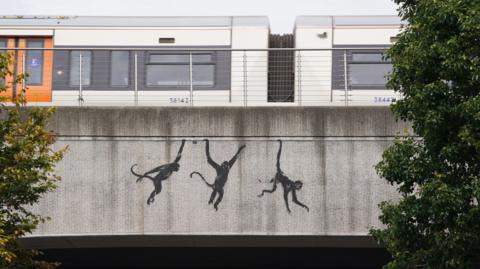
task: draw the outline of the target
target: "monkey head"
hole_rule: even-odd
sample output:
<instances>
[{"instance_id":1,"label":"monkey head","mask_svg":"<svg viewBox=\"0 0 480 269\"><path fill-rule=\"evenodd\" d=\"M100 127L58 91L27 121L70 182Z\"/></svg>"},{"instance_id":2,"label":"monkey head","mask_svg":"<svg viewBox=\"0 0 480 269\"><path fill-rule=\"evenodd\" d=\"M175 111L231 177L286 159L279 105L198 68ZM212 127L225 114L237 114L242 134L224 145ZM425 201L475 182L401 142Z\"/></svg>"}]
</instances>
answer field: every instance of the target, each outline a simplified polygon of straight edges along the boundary
<instances>
[{"instance_id":1,"label":"monkey head","mask_svg":"<svg viewBox=\"0 0 480 269\"><path fill-rule=\"evenodd\" d=\"M296 190L300 190L302 188L303 184L300 180L298 180L294 182L294 187Z\"/></svg>"},{"instance_id":2,"label":"monkey head","mask_svg":"<svg viewBox=\"0 0 480 269\"><path fill-rule=\"evenodd\" d=\"M221 165L221 167L226 169L230 169L230 163L228 161L224 161Z\"/></svg>"},{"instance_id":3,"label":"monkey head","mask_svg":"<svg viewBox=\"0 0 480 269\"><path fill-rule=\"evenodd\" d=\"M170 167L172 171L176 171L175 172L179 171L180 164L179 166L179 164L175 162L176 163L172 163Z\"/></svg>"}]
</instances>

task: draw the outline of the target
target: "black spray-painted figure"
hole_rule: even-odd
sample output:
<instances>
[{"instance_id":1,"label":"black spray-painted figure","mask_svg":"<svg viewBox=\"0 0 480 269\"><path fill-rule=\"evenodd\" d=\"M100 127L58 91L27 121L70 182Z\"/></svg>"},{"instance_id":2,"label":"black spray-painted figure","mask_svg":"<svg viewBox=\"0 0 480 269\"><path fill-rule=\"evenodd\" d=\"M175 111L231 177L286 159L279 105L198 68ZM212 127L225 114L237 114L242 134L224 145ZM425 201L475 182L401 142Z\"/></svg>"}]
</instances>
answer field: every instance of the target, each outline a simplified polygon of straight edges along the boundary
<instances>
[{"instance_id":1,"label":"black spray-painted figure","mask_svg":"<svg viewBox=\"0 0 480 269\"><path fill-rule=\"evenodd\" d=\"M296 191L301 189L303 185L302 181L296 180L298 181L293 181L286 176L283 172L280 167L280 160L282 148L282 141L278 140L280 145L277 156L277 171L275 177L270 180L270 183L273 183L273 188L270 190L263 190L261 194L257 197L262 197L266 193L274 193L277 187L277 184L281 184L283 188L283 195L287 210L290 214L290 211L288 200L288 195L291 191L292 195L292 201L298 205L302 206L304 208L309 212L309 208L297 199Z\"/></svg>"},{"instance_id":2,"label":"black spray-painted figure","mask_svg":"<svg viewBox=\"0 0 480 269\"><path fill-rule=\"evenodd\" d=\"M149 205L154 202L155 196L162 191L162 181L167 180L173 173L178 171L180 167L179 163L183 149L185 144L185 140L182 140L182 143L178 152L175 160L171 163L159 166L143 174L136 173L133 169L138 164L134 164L130 169L132 174L138 177L136 181L137 183L142 181L143 178L151 179L154 185L154 189L151 193L147 201ZM152 176L150 175L156 173L156 175Z\"/></svg>"},{"instance_id":3,"label":"black spray-painted figure","mask_svg":"<svg viewBox=\"0 0 480 269\"><path fill-rule=\"evenodd\" d=\"M218 204L222 201L224 193L224 187L228 179L228 175L231 168L232 167L241 151L246 147L243 145L238 149L237 153L233 156L231 160L225 161L220 165L213 161L210 156L209 147L209 141L210 140L206 139L206 154L208 162L216 171L217 175L213 184L208 183L201 173L195 171L190 174L191 179L195 173L206 183L206 185L213 189L209 200L209 204L212 204L218 193L218 197L214 203L214 207L218 212Z\"/></svg>"}]
</instances>

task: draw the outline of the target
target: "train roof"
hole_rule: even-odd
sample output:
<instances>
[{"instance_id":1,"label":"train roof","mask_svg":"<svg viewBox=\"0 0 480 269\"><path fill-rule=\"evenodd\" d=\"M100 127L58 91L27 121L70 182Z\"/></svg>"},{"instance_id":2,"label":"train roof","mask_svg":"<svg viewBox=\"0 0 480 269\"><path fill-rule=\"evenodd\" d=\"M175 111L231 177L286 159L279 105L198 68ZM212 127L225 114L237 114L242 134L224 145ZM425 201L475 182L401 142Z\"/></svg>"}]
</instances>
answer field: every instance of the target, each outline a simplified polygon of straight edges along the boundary
<instances>
[{"instance_id":1,"label":"train roof","mask_svg":"<svg viewBox=\"0 0 480 269\"><path fill-rule=\"evenodd\" d=\"M13 26L56 27L254 27L269 28L269 21L267 16L188 16L182 17L178 16L172 17L132 16L0 16L0 26Z\"/></svg>"},{"instance_id":2,"label":"train roof","mask_svg":"<svg viewBox=\"0 0 480 269\"><path fill-rule=\"evenodd\" d=\"M401 18L397 16L380 15L378 16L297 16L295 24L295 27L315 27L324 26L331 27L354 26L388 26L397 27L403 24Z\"/></svg>"}]
</instances>

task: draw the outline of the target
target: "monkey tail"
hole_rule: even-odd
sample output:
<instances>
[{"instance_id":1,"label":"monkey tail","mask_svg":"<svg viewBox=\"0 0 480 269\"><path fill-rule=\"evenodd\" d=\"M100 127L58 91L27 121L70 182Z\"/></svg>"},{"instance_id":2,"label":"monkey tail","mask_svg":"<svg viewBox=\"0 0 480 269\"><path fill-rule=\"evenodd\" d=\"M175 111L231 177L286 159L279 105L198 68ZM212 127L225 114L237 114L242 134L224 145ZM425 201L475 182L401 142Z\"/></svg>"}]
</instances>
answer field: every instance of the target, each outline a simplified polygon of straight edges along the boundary
<instances>
[{"instance_id":1,"label":"monkey tail","mask_svg":"<svg viewBox=\"0 0 480 269\"><path fill-rule=\"evenodd\" d=\"M139 182L144 178L148 178L152 180L152 181L155 180L151 177L145 174L143 175L137 173L132 169L138 164L134 164L134 166L133 164L130 170L132 174L138 177L136 181Z\"/></svg>"},{"instance_id":2,"label":"monkey tail","mask_svg":"<svg viewBox=\"0 0 480 269\"><path fill-rule=\"evenodd\" d=\"M279 149L277 155L277 171L281 171L280 165L280 161L282 150L282 140L279 139L278 141L279 143Z\"/></svg>"},{"instance_id":3,"label":"monkey tail","mask_svg":"<svg viewBox=\"0 0 480 269\"><path fill-rule=\"evenodd\" d=\"M206 185L210 187L210 188L214 188L213 184L208 183L201 173L200 173L196 171L195 171L190 174L190 178L193 178L193 175L196 174L206 183Z\"/></svg>"}]
</instances>

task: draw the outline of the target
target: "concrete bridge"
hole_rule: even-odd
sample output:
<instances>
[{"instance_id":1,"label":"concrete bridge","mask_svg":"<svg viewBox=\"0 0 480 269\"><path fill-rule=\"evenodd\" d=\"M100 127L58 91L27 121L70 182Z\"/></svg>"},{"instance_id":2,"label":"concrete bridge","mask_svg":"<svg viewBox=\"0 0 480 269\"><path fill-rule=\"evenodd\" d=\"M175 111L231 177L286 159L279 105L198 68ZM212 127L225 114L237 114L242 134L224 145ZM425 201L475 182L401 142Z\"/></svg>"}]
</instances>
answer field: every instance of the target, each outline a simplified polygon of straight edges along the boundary
<instances>
[{"instance_id":1,"label":"concrete bridge","mask_svg":"<svg viewBox=\"0 0 480 269\"><path fill-rule=\"evenodd\" d=\"M63 178L56 191L47 195L36 208L37 212L52 218L31 235L21 241L27 246L45 249L108 248L182 247L199 246L311 247L357 249L378 247L368 235L369 227L379 227L377 203L397 197L396 190L377 176L373 166L380 160L382 152L392 141L394 136L410 129L405 122L396 122L388 108L311 108L299 107L259 108L59 108L50 127L58 134L57 149L68 145L69 150L64 159L58 166L58 172ZM227 167L228 179L222 187L221 179L213 185L217 171L207 162L205 138L210 140L209 150L212 160L220 165L232 158L241 146L245 146L234 163ZM174 162L185 138L178 171L164 172L164 176L153 173L139 182L130 170L140 174L166 164ZM271 182L277 172L279 140L283 140L280 161L281 177ZM215 190L214 204L223 190L223 198L218 204L218 211L208 201ZM157 192L150 204L146 201L155 190L152 179L157 180ZM263 190L271 190L276 183L276 191L257 197ZM207 185L197 174L191 175L194 170L206 177ZM295 193L299 203L294 203ZM287 200L291 211L287 212Z\"/></svg>"}]
</instances>

